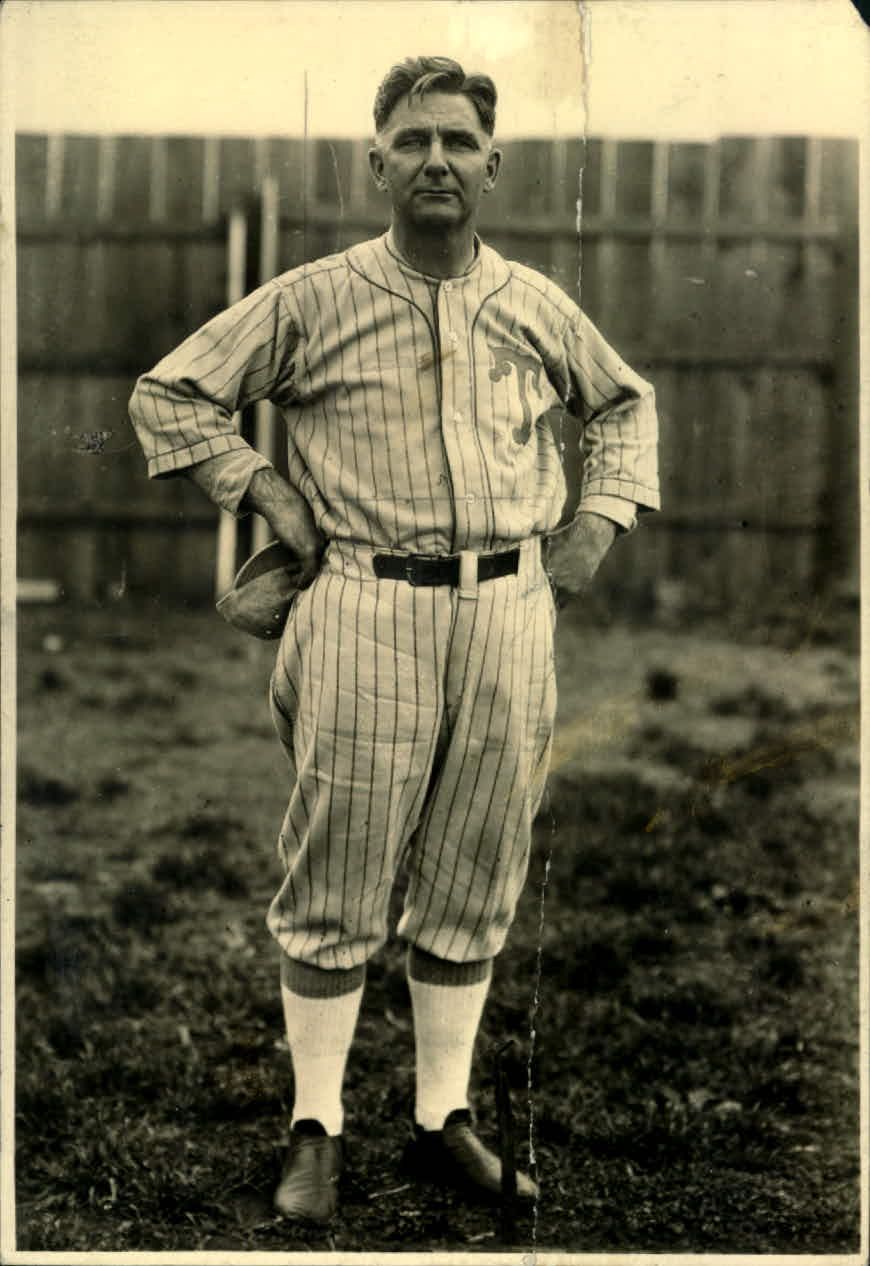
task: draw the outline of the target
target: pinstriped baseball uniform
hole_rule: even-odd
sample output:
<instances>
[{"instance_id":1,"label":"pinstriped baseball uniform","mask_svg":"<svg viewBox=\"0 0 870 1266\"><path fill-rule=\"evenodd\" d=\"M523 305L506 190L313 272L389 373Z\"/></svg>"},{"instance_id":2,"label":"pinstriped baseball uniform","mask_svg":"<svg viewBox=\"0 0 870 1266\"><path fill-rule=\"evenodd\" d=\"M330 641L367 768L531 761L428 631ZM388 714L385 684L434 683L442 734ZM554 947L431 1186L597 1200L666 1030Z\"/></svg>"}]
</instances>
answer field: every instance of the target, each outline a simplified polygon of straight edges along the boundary
<instances>
[{"instance_id":1,"label":"pinstriped baseball uniform","mask_svg":"<svg viewBox=\"0 0 870 1266\"><path fill-rule=\"evenodd\" d=\"M288 874L268 914L271 931L291 957L327 968L361 964L385 938L388 895L400 857L406 855L410 883L399 933L441 959L471 961L495 955L504 940L526 872L531 824L546 774L555 702L552 651L553 609L539 542L559 521L566 493L560 454L546 414L561 403L583 420L585 458L580 505L629 526L636 509L657 509L656 419L652 389L619 359L573 302L543 276L479 244L474 263L464 275L440 282L417 273L399 257L389 234L280 276L207 324L139 381L130 412L154 477L206 461L213 499L235 512L254 471L267 463L233 430L232 413L259 398L273 399L286 420L290 480L304 494L329 545L318 579L294 603L280 647L271 692L273 716L294 771L280 845ZM461 585L426 588L375 576L374 555L401 551L465 555ZM518 573L476 583L472 554L507 550L521 546Z\"/></svg>"}]
</instances>

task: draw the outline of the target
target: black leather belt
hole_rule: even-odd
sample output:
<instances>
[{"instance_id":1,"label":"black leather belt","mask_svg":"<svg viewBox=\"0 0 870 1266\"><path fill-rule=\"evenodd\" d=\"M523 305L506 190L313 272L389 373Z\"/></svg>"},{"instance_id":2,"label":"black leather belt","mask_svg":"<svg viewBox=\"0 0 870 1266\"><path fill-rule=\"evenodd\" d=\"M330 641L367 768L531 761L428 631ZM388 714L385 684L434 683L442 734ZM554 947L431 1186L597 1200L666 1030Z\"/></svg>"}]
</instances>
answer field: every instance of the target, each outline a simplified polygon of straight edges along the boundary
<instances>
[{"instance_id":1,"label":"black leather belt","mask_svg":"<svg viewBox=\"0 0 870 1266\"><path fill-rule=\"evenodd\" d=\"M401 555L378 553L373 556L373 566L376 577L380 578L406 581L414 586L458 585L460 578L460 555L445 556L414 554ZM521 550L515 549L477 556L478 565L477 578L480 582L508 575L517 575Z\"/></svg>"}]
</instances>

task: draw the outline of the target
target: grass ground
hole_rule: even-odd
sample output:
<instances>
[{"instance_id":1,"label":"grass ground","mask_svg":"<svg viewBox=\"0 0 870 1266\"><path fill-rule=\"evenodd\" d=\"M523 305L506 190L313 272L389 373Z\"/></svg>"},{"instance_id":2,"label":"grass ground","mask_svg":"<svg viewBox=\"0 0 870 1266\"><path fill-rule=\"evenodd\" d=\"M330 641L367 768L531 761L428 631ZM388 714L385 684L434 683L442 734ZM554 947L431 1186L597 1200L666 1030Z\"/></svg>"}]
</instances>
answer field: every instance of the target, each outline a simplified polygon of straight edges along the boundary
<instances>
[{"instance_id":1,"label":"grass ground","mask_svg":"<svg viewBox=\"0 0 870 1266\"><path fill-rule=\"evenodd\" d=\"M482 1133L494 1137L493 1051L512 1038L507 1065L521 1140L531 1140L542 1194L534 1215L520 1221L514 1245L581 1251L824 1253L858 1251L857 836L857 658L834 645L742 643L708 634L581 625L565 613L559 626L560 726L548 801L538 820L531 876L507 950L498 964L478 1048L475 1096ZM328 1232L302 1232L273 1217L270 1206L291 1092L289 1058L283 1042L276 957L262 920L279 873L273 842L284 805L286 772L264 705L271 648L248 642L209 614L171 615L158 607L21 613L17 946L17 1247L30 1250L480 1250L504 1248L498 1215L410 1185L398 1169L413 1079L413 1051L401 947L391 943L373 962L345 1094L351 1171L340 1216Z\"/></svg>"}]
</instances>

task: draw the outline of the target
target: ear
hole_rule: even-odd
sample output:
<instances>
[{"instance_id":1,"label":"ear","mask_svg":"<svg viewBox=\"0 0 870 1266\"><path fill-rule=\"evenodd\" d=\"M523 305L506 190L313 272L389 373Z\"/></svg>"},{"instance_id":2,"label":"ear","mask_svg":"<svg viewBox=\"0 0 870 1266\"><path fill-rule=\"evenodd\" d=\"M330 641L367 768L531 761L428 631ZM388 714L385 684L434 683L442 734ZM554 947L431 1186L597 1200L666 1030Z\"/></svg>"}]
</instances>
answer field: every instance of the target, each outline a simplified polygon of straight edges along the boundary
<instances>
[{"instance_id":1,"label":"ear","mask_svg":"<svg viewBox=\"0 0 870 1266\"><path fill-rule=\"evenodd\" d=\"M370 170L375 184L378 189L384 193L387 189L387 183L384 174L384 164L381 152L379 146L374 146L368 150L368 158Z\"/></svg>"},{"instance_id":2,"label":"ear","mask_svg":"<svg viewBox=\"0 0 870 1266\"><path fill-rule=\"evenodd\" d=\"M483 187L483 192L491 192L495 186L501 163L502 153L497 147L490 150L487 160L486 175Z\"/></svg>"}]
</instances>

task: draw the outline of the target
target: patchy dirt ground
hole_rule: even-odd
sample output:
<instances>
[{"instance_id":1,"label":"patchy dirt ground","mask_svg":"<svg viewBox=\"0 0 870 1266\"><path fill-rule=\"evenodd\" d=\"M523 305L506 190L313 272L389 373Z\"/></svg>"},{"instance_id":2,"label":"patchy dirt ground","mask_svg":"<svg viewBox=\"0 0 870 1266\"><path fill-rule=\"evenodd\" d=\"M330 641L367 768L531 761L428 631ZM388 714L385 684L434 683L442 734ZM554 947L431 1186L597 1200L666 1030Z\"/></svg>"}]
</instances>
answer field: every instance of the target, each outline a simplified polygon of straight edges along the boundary
<instances>
[{"instance_id":1,"label":"patchy dirt ground","mask_svg":"<svg viewBox=\"0 0 870 1266\"><path fill-rule=\"evenodd\" d=\"M857 819L857 658L834 645L796 638L792 650L686 632L589 626L563 614L559 632L561 719L549 800L539 818L532 873L508 949L499 962L478 1048L476 1100L482 1133L494 1137L493 1051L512 1037L508 1067L524 1160L531 1142L543 1196L510 1245L589 1252L833 1253L858 1250ZM275 953L263 917L279 873L273 842L283 809L285 772L264 704L271 648L247 642L209 613L171 615L157 607L87 611L25 610L20 618L17 1090L18 1248L30 1250L480 1250L505 1249L498 1213L412 1186L398 1168L413 1087L412 1042L401 947L391 943L373 963L345 1093L351 1169L341 1214L329 1232L305 1233L273 1217L270 1206L291 1092L289 1057L283 1042Z\"/></svg>"}]
</instances>

